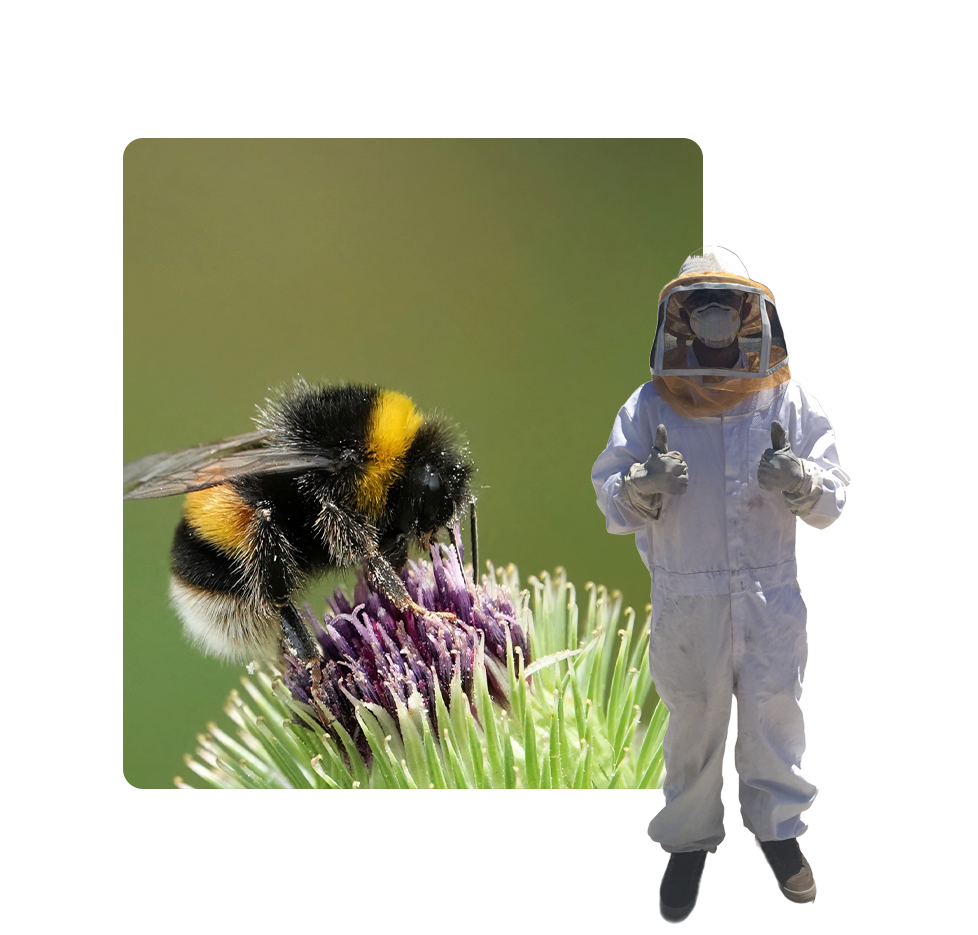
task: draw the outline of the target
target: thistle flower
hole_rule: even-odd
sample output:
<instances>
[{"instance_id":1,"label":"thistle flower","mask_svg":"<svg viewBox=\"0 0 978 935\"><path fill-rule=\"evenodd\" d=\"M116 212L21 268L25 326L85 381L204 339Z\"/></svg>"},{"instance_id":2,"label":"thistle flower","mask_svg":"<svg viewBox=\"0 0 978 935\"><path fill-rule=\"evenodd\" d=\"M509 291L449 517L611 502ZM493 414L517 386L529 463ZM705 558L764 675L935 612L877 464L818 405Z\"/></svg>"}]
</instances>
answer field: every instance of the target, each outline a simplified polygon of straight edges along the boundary
<instances>
[{"instance_id":1,"label":"thistle flower","mask_svg":"<svg viewBox=\"0 0 978 935\"><path fill-rule=\"evenodd\" d=\"M497 591L491 597L484 588L470 588L455 549L435 547L431 551L431 565L408 564L404 578L409 594L420 605L431 610L456 615L454 620L399 610L385 596L368 588L362 577L357 581L352 604L340 590L335 593L323 622L309 619L322 651L322 661L311 668L289 652L284 659L284 681L294 699L306 704L326 729L336 720L356 739L362 754L369 756L366 740L357 723L357 703L378 704L394 719L415 693L437 729L435 692L441 691L443 704L450 705L453 676L457 671L463 693L474 701L474 672L481 651L490 698L505 705L507 647L512 645L520 669L529 659L527 640L508 595Z\"/></svg>"},{"instance_id":2,"label":"thistle flower","mask_svg":"<svg viewBox=\"0 0 978 935\"><path fill-rule=\"evenodd\" d=\"M186 757L187 766L210 785L225 788L429 787L652 788L662 784L661 743L668 715L660 702L651 713L652 685L647 664L649 621L640 629L630 607L620 628L621 596L590 584L583 626L573 587L562 570L530 580L530 591L521 591L516 568L492 569L475 585L453 546L433 546L430 561L408 563L403 576L412 599L428 610L455 615L453 619L400 611L359 577L351 600L337 590L322 621L309 618L324 658L309 668L287 653L279 671L262 671L242 680L245 694L233 693L225 710L238 729L236 738L213 723L198 739L196 758ZM652 715L647 728L642 721L643 709Z\"/></svg>"}]
</instances>

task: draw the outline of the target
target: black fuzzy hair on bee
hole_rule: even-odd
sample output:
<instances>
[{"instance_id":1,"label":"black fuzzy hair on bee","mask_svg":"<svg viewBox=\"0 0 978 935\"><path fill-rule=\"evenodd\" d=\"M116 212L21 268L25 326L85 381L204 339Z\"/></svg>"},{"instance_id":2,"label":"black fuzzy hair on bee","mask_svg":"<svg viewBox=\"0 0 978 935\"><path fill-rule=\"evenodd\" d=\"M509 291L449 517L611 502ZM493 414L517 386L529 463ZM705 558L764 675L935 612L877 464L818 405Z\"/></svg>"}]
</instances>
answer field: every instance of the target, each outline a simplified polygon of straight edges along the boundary
<instances>
[{"instance_id":1,"label":"black fuzzy hair on bee","mask_svg":"<svg viewBox=\"0 0 978 935\"><path fill-rule=\"evenodd\" d=\"M422 416L408 397L392 391L364 385L313 386L299 380L260 410L257 430L213 445L147 457L124 468L126 499L186 494L183 518L177 528L172 549L170 596L189 636L206 652L241 661L275 653L283 637L300 657L310 662L318 652L292 601L310 578L337 569L363 566L369 582L399 607L429 614L411 600L398 574L412 544L427 546L438 529L453 526L473 500L470 482L473 469L446 423Z\"/></svg>"}]
</instances>

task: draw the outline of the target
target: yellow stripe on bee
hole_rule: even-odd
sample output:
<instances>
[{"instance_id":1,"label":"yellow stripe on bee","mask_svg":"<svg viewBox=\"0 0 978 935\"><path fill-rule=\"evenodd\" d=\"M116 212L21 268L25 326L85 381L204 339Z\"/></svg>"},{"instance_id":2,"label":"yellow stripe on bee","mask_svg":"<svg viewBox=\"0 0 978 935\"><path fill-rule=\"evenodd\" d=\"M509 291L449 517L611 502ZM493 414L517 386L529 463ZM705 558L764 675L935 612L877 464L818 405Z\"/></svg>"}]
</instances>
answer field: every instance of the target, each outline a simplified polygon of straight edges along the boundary
<instances>
[{"instance_id":1,"label":"yellow stripe on bee","mask_svg":"<svg viewBox=\"0 0 978 935\"><path fill-rule=\"evenodd\" d=\"M254 512L253 508L243 501L235 489L229 485L223 484L187 494L184 503L184 516L188 524L198 536L225 553L241 552L247 546L249 525Z\"/></svg>"},{"instance_id":2,"label":"yellow stripe on bee","mask_svg":"<svg viewBox=\"0 0 978 935\"><path fill-rule=\"evenodd\" d=\"M357 507L369 516L379 518L385 506L389 489L403 473L404 467L403 460L423 422L423 418L409 398L399 393L385 390L379 392L371 417L366 440L367 461L365 474L358 484L356 495Z\"/></svg>"}]
</instances>

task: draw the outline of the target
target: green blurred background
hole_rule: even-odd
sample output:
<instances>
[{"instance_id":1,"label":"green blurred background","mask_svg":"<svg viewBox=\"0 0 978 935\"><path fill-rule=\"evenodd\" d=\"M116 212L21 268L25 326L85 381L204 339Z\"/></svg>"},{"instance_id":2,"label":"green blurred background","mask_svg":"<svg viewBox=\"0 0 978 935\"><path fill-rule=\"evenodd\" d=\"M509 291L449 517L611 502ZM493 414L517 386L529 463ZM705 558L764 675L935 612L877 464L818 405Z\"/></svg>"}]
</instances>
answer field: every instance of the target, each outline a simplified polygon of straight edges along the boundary
<instances>
[{"instance_id":1,"label":"green blurred background","mask_svg":"<svg viewBox=\"0 0 978 935\"><path fill-rule=\"evenodd\" d=\"M124 153L125 325L125 460L249 431L253 414L270 389L301 375L313 382L372 382L408 393L423 411L437 410L459 426L478 468L480 559L517 565L523 578L562 565L582 595L588 579L619 589L640 612L648 602L649 580L631 538L607 535L589 482L590 467L604 446L618 407L647 378L657 292L702 239L702 155L692 140L137 140ZM217 718L242 669L202 657L186 643L166 597L169 546L182 501L172 498L124 505L124 774L135 787L171 787L175 774L194 782L181 760L209 720ZM310 588L307 597L318 610L336 580Z\"/></svg>"}]
</instances>

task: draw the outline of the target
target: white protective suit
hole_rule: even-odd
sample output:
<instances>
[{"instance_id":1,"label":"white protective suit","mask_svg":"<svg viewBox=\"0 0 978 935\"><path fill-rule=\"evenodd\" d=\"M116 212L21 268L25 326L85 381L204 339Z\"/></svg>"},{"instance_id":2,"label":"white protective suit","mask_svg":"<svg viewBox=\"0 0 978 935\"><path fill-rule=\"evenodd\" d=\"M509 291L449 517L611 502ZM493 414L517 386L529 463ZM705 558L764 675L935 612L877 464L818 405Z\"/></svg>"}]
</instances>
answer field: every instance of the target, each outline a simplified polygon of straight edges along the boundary
<instances>
[{"instance_id":1,"label":"white protective suit","mask_svg":"<svg viewBox=\"0 0 978 935\"><path fill-rule=\"evenodd\" d=\"M668 852L714 850L724 836L720 793L722 760L733 694L738 698L737 768L740 778L740 803L745 824L761 841L795 838L807 828L801 817L818 792L798 771L805 743L799 699L807 654L805 608L796 579L794 548L796 517L782 493L759 488L756 467L771 442L771 421L779 420L794 453L819 467L823 489L802 520L820 529L828 526L841 514L848 477L839 465L832 426L799 384L791 380L752 394L721 415L693 418L677 415L651 381L638 389L620 410L607 447L593 466L592 481L610 533L635 535L636 545L652 577L651 672L659 694L671 714L664 742L666 805L649 826L649 835ZM650 456L658 424L666 425L669 447L682 453L688 468L688 490L682 495L665 494L656 520L631 510L620 495L623 473Z\"/></svg>"}]
</instances>

